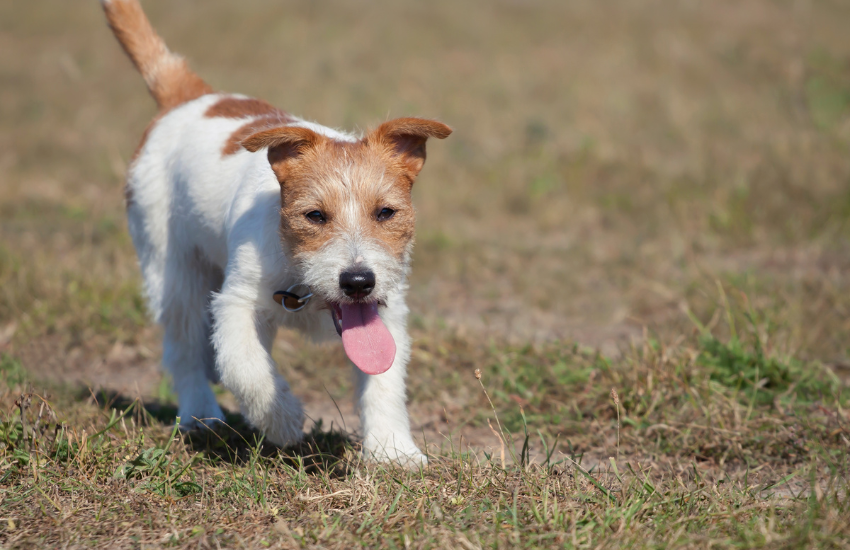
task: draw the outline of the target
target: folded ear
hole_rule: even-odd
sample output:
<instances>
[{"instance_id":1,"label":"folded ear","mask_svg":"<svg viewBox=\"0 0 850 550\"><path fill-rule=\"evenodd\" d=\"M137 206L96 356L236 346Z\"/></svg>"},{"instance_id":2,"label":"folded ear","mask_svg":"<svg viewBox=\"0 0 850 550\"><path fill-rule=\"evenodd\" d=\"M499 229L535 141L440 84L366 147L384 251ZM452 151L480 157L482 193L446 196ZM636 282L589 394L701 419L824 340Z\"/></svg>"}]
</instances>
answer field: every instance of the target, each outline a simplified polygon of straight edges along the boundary
<instances>
[{"instance_id":1,"label":"folded ear","mask_svg":"<svg viewBox=\"0 0 850 550\"><path fill-rule=\"evenodd\" d=\"M268 148L268 160L279 181L283 182L286 178L286 162L296 158L315 146L323 137L313 131L305 128L285 126L265 130L255 133L241 141L242 146L250 152L255 152L263 148Z\"/></svg>"},{"instance_id":2,"label":"folded ear","mask_svg":"<svg viewBox=\"0 0 850 550\"><path fill-rule=\"evenodd\" d=\"M425 142L430 137L444 139L452 133L452 129L445 124L432 120L416 118L399 118L384 123L380 126L370 135L369 139L384 143L390 146L392 151L409 171L411 179L415 178L423 167L426 157Z\"/></svg>"}]
</instances>

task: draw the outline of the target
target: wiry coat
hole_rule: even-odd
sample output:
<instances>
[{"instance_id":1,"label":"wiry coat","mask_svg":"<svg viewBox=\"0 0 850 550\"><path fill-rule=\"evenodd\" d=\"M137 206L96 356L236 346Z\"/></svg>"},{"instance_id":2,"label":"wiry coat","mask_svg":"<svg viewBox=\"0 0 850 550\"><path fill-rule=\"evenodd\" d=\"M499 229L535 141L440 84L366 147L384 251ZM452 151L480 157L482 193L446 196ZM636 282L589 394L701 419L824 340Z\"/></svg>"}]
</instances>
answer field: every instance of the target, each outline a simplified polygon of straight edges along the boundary
<instances>
[{"instance_id":1,"label":"wiry coat","mask_svg":"<svg viewBox=\"0 0 850 550\"><path fill-rule=\"evenodd\" d=\"M270 349L278 325L292 326L317 339L334 338L335 330L331 309L352 300L340 290L340 273L352 266L367 266L377 279L368 300L380 306L380 315L397 348L391 369L373 377L355 369L366 456L417 463L426 462L409 433L404 383L411 348L405 325L408 310L405 301L415 214L410 199L411 186L425 159L425 139L446 137L452 130L437 122L411 118L390 121L361 138L296 118L260 100L214 92L177 55L171 54L151 27L136 0L102 0L111 27L142 75L160 108L130 164L126 190L129 227L138 255L151 314L164 327L163 366L174 377L182 428L224 417L207 380L220 381L235 394L247 419L277 444L291 443L302 437L303 409L271 359ZM273 293L297 283L309 284L315 296L300 312L287 312L273 300ZM304 215L321 211L321 224Z\"/></svg>"}]
</instances>

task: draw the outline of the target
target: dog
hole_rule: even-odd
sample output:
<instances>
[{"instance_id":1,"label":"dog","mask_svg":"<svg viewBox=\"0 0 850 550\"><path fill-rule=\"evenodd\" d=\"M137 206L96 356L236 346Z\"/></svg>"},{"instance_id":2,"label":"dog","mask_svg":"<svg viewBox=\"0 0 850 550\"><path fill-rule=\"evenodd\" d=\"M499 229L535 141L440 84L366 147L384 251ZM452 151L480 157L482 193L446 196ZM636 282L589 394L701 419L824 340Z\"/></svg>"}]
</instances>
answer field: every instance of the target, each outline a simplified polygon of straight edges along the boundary
<instances>
[{"instance_id":1,"label":"dog","mask_svg":"<svg viewBox=\"0 0 850 550\"><path fill-rule=\"evenodd\" d=\"M362 452L365 459L423 466L428 461L411 436L406 404L405 379L411 344L406 328L408 277L413 243L415 214L410 191L425 161L427 138L445 139L453 130L438 121L398 117L359 137L303 120L256 98L215 92L181 57L170 52L149 22L137 0L101 0L109 26L144 80L159 108L129 164L125 190L129 229L138 257L150 313L163 328L163 368L171 375L178 395L180 427L186 431L224 417L209 383L221 383L235 395L245 418L271 442L284 447L303 438L304 408L278 371L270 352L278 326L294 327L316 340L339 337L354 367L363 439Z\"/></svg>"}]
</instances>

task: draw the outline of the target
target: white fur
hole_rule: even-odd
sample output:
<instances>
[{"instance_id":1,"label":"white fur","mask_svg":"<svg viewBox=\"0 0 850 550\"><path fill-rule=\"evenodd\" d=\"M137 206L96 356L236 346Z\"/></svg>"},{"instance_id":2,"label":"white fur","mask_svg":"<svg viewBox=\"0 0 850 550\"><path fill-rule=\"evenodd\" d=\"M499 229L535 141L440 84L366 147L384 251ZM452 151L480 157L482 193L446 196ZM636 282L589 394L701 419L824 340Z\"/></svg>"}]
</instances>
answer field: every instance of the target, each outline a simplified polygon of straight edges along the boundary
<instances>
[{"instance_id":1,"label":"white fur","mask_svg":"<svg viewBox=\"0 0 850 550\"><path fill-rule=\"evenodd\" d=\"M411 437L405 401L405 376L411 348L406 329L407 262L400 262L359 236L353 223L308 264L293 262L280 239L280 189L264 151L220 154L228 138L246 119L206 118L203 113L226 95L210 94L175 108L157 122L128 174L128 212L130 232L137 250L151 314L165 328L163 366L174 377L182 428L194 428L199 420L224 418L207 380L220 381L238 398L246 419L279 446L301 439L304 411L271 358L270 350L278 325L294 326L315 339L337 338L331 317L318 298L298 313L287 312L272 299L274 291L288 288L291 284L306 282L317 294L329 299L340 293L338 281L341 270L362 261L375 271L378 281L374 294L387 304L379 313L396 341L397 351L394 365L384 374L369 377L356 369L357 399L361 411L364 457L423 465L426 461ZM350 141L356 137L304 121L295 123L332 138ZM347 185L345 172L336 184Z\"/></svg>"}]
</instances>

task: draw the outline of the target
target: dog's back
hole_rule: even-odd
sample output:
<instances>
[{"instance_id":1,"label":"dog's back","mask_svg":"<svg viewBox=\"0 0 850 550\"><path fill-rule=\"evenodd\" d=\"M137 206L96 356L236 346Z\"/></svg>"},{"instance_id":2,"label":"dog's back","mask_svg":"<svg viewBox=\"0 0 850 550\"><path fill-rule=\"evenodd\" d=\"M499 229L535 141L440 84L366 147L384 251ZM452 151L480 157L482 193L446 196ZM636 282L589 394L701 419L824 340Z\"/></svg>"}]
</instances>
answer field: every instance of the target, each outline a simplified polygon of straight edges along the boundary
<instances>
[{"instance_id":1,"label":"dog's back","mask_svg":"<svg viewBox=\"0 0 850 550\"><path fill-rule=\"evenodd\" d=\"M242 140L263 129L287 125L306 127L337 140L354 141L354 137L303 121L263 101L236 94L215 93L212 88L190 69L182 57L171 52L153 29L137 0L101 0L110 28L142 76L159 109L144 133L130 164L125 190L130 230L144 270L148 261L164 256L192 256L200 252L205 260L222 269L227 260L226 244L223 239L227 216L242 183L253 177L257 185L267 182L272 190L278 188L264 155L252 155L242 145ZM159 292L149 290L153 313L159 319Z\"/></svg>"},{"instance_id":2,"label":"dog's back","mask_svg":"<svg viewBox=\"0 0 850 550\"><path fill-rule=\"evenodd\" d=\"M231 135L247 122L243 119L204 116L205 112L222 99L220 94L210 94L190 101L170 110L155 120L143 139L128 171L126 186L127 208L131 233L137 249L152 247L160 249L160 254L167 254L200 252L208 261L221 268L226 262L226 250L223 234L227 211L240 182L249 174L269 172L268 163L259 155L252 155L243 149L227 155L221 153Z\"/></svg>"},{"instance_id":3,"label":"dog's back","mask_svg":"<svg viewBox=\"0 0 850 550\"><path fill-rule=\"evenodd\" d=\"M159 107L130 162L125 191L129 230L139 257L150 312L155 320L178 335L207 334L208 328L193 327L197 322L192 312L208 310L210 293L220 288L227 259L226 225L235 195L247 177L269 185L272 198L277 190L267 162L262 155L253 155L231 140L241 129L257 119L257 109L243 108L255 100L216 92L190 69L183 58L170 52L151 26L137 0L102 0L109 25L141 75ZM213 377L211 351L208 372Z\"/></svg>"}]
</instances>

